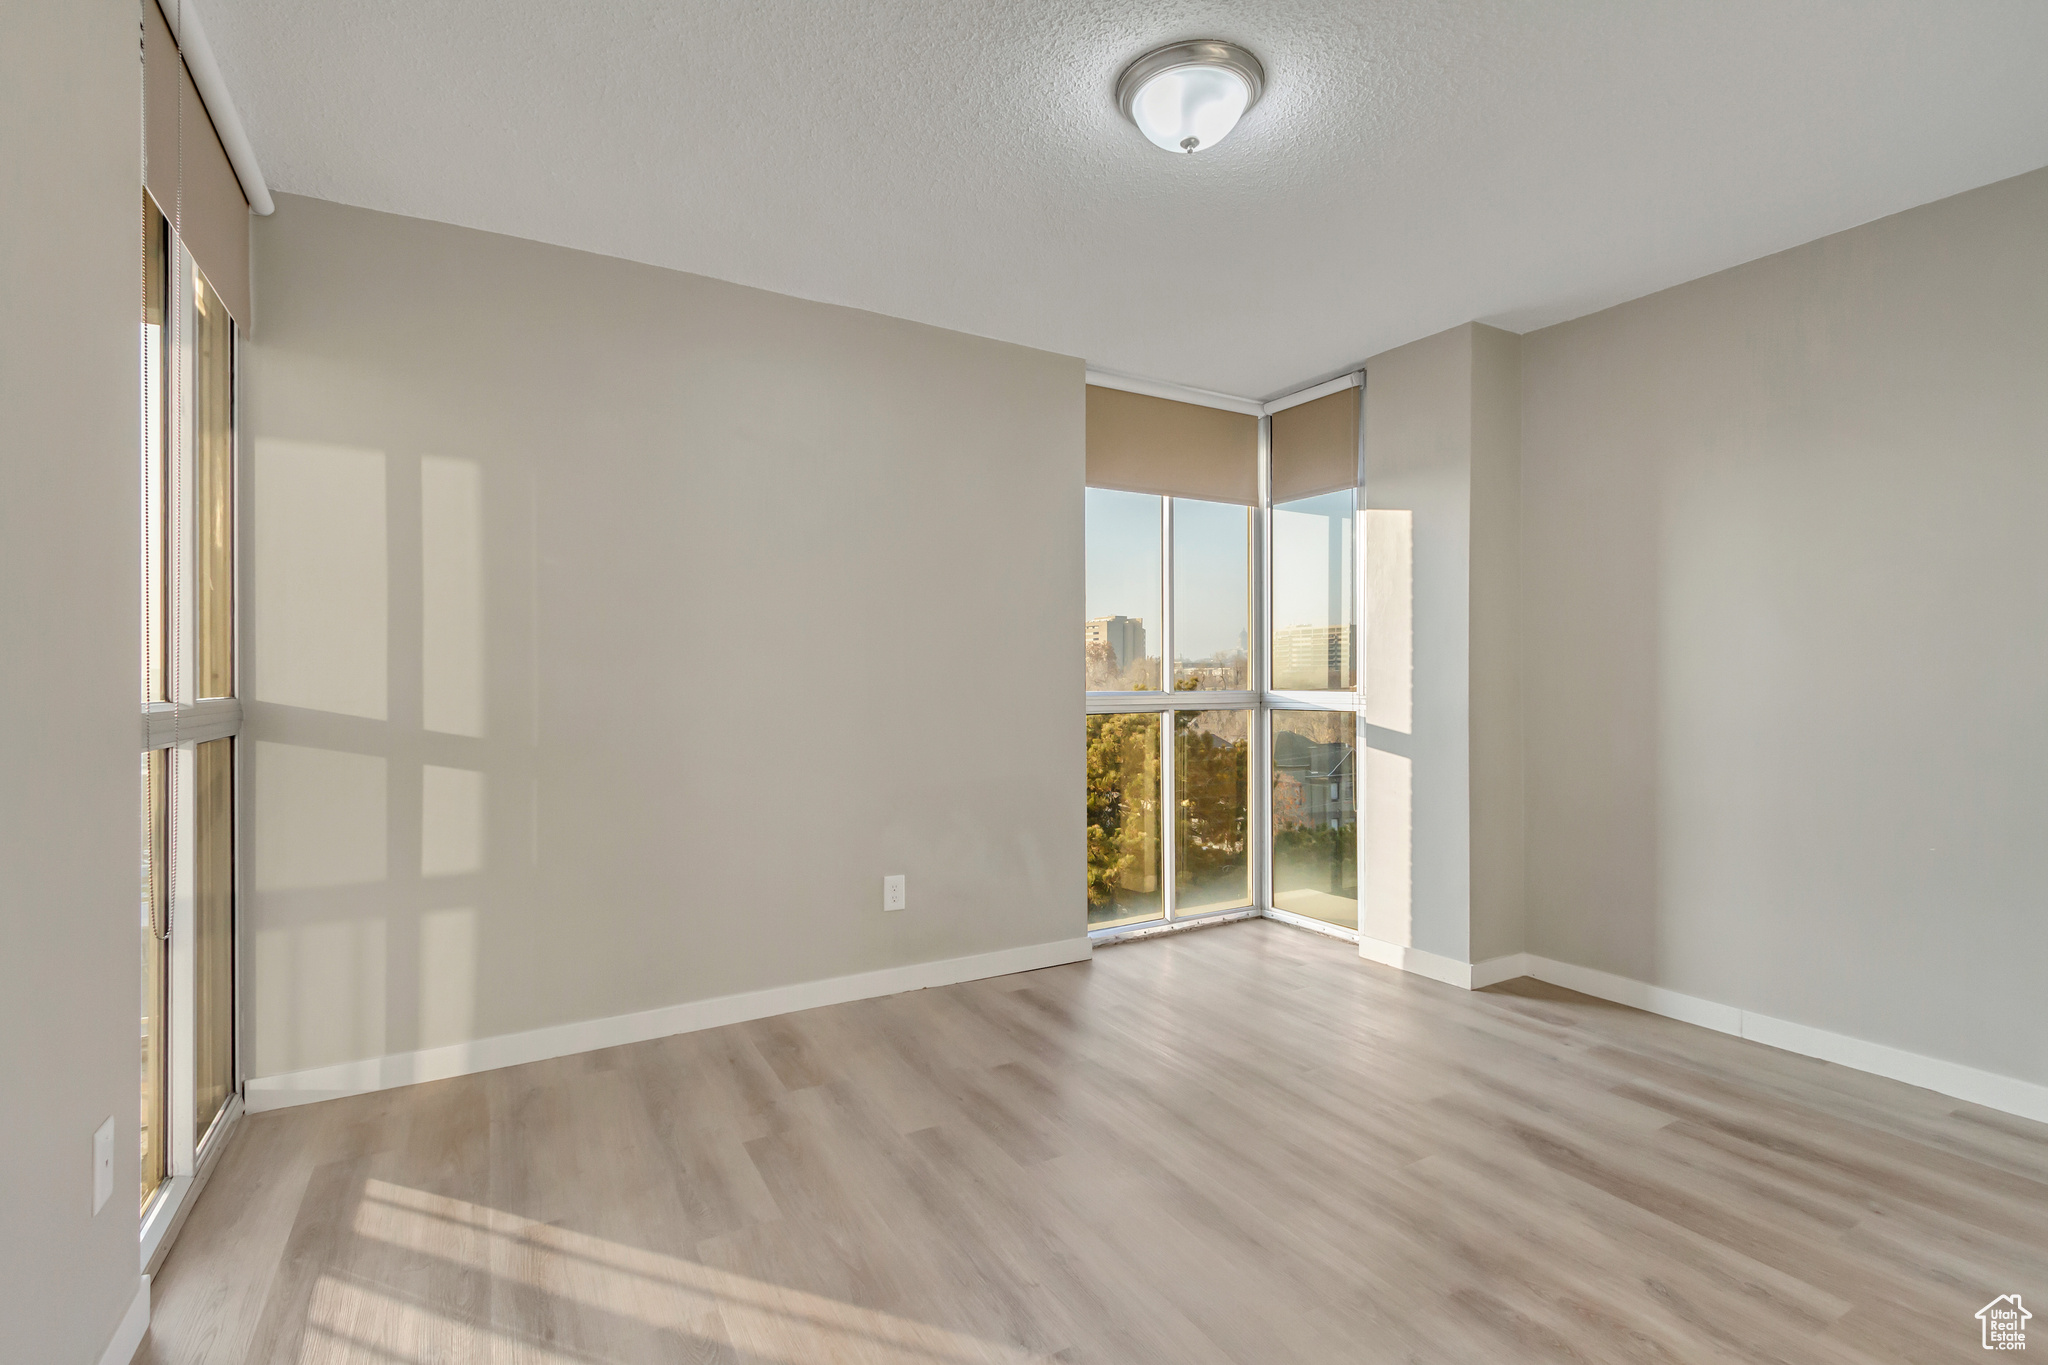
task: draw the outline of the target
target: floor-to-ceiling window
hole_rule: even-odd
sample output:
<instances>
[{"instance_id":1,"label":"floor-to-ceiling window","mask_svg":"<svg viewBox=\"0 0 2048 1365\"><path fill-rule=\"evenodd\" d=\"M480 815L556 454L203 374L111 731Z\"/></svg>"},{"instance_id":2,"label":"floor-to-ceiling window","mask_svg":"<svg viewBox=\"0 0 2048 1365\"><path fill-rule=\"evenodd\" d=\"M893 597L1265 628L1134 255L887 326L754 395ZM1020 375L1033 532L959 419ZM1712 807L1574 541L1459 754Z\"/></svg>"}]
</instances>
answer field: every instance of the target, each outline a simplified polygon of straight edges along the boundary
<instances>
[{"instance_id":1,"label":"floor-to-ceiling window","mask_svg":"<svg viewBox=\"0 0 2048 1365\"><path fill-rule=\"evenodd\" d=\"M1089 486L1086 493L1084 649L1087 697L1088 919L1094 932L1255 907L1257 693L1259 423L1255 416L1093 386L1089 390Z\"/></svg>"},{"instance_id":2,"label":"floor-to-ceiling window","mask_svg":"<svg viewBox=\"0 0 2048 1365\"><path fill-rule=\"evenodd\" d=\"M1264 912L1310 924L1357 930L1359 867L1356 735L1360 590L1357 503L1360 390L1352 383L1269 417L1090 385L1083 642L1087 696L1088 921L1092 933L1116 932L1206 915Z\"/></svg>"},{"instance_id":3,"label":"floor-to-ceiling window","mask_svg":"<svg viewBox=\"0 0 2048 1365\"><path fill-rule=\"evenodd\" d=\"M140 642L143 749L140 765L141 1115L142 1198L145 1209L177 1176L189 1175L235 1088L235 732L234 536L233 531L235 322L165 215L144 195L145 293L142 326L142 638Z\"/></svg>"},{"instance_id":4,"label":"floor-to-ceiling window","mask_svg":"<svg viewBox=\"0 0 2048 1365\"><path fill-rule=\"evenodd\" d=\"M1357 729L1361 589L1358 503L1361 390L1352 386L1275 412L1269 418L1270 514L1271 685L1266 697L1270 719L1269 912L1354 931L1358 928L1359 840Z\"/></svg>"},{"instance_id":5,"label":"floor-to-ceiling window","mask_svg":"<svg viewBox=\"0 0 2048 1365\"><path fill-rule=\"evenodd\" d=\"M1090 487L1085 502L1086 610L1084 649L1089 694L1121 702L1122 709L1087 716L1089 923L1094 929L1158 919L1164 914L1163 763L1160 651L1164 627L1163 562L1165 500L1157 495Z\"/></svg>"},{"instance_id":6,"label":"floor-to-ceiling window","mask_svg":"<svg viewBox=\"0 0 2048 1365\"><path fill-rule=\"evenodd\" d=\"M237 669L235 523L238 312L248 305L247 207L161 10L147 3L143 11L145 142L142 237L140 488L141 591L138 923L141 953L139 1139L145 1252L159 1253L184 1198L219 1147L238 1109L236 903Z\"/></svg>"},{"instance_id":7,"label":"floor-to-ceiling window","mask_svg":"<svg viewBox=\"0 0 2048 1365\"><path fill-rule=\"evenodd\" d=\"M235 1051L235 747L240 715L235 696L233 535L235 322L163 213L144 195L145 293L142 328L142 587L139 925L142 955L140 1135L144 1210L194 1172L237 1086Z\"/></svg>"},{"instance_id":8,"label":"floor-to-ceiling window","mask_svg":"<svg viewBox=\"0 0 2048 1365\"><path fill-rule=\"evenodd\" d=\"M146 192L143 196L144 289L141 334L141 489L142 597L141 702L146 712L168 701L165 635L167 572L165 561L166 390L168 377L169 226ZM141 1199L146 1208L160 1188L167 1170L166 1132L168 1055L165 1047L168 919L167 873L169 751L146 748L139 764L142 827L140 843L141 1017Z\"/></svg>"}]
</instances>

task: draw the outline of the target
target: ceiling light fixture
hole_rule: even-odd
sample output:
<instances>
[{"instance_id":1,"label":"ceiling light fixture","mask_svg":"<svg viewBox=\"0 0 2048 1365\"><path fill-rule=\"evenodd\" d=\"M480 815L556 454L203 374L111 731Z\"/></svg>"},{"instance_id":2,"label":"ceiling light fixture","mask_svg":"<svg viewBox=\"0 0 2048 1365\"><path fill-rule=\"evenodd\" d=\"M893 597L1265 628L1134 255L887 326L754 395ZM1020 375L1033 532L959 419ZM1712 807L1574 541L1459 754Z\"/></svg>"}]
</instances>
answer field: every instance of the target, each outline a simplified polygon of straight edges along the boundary
<instances>
[{"instance_id":1,"label":"ceiling light fixture","mask_svg":"<svg viewBox=\"0 0 2048 1365\"><path fill-rule=\"evenodd\" d=\"M1142 55L1123 71L1116 86L1119 108L1155 146L1168 151L1191 153L1218 145L1261 96L1266 76L1257 58L1240 46L1219 40L1197 40L1168 45Z\"/></svg>"}]
</instances>

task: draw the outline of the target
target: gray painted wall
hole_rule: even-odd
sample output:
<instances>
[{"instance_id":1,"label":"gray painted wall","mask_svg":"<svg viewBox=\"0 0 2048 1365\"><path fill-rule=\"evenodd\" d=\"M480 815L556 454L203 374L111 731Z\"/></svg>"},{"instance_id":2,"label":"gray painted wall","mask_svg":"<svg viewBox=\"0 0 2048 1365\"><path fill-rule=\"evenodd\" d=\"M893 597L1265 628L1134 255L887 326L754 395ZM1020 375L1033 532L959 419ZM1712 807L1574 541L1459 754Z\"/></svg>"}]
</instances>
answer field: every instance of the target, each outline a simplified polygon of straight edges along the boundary
<instances>
[{"instance_id":1,"label":"gray painted wall","mask_svg":"<svg viewBox=\"0 0 2048 1365\"><path fill-rule=\"evenodd\" d=\"M127 0L77 0L66 4L10 5L0 31L0 358L0 715L0 900L0 1096L0 1356L19 1361L96 1361L138 1290L138 800L139 476L140 154L136 8ZM116 1119L114 1192L102 1213L92 1216L92 1133L107 1116Z\"/></svg>"},{"instance_id":2,"label":"gray painted wall","mask_svg":"<svg viewBox=\"0 0 2048 1365\"><path fill-rule=\"evenodd\" d=\"M476 231L287 196L255 232L259 326L248 354L244 513L249 756L246 797L249 1074L259 1076L868 970L1072 938L1085 934L1081 673L1083 378L1081 362L901 321ZM909 910L881 913L881 877L908 874Z\"/></svg>"},{"instance_id":3,"label":"gray painted wall","mask_svg":"<svg viewBox=\"0 0 2048 1365\"><path fill-rule=\"evenodd\" d=\"M1469 961L1471 884L1470 679L1472 326L1468 324L1374 357L1365 364L1365 534L1367 542L1366 870L1360 929L1368 938Z\"/></svg>"},{"instance_id":4,"label":"gray painted wall","mask_svg":"<svg viewBox=\"0 0 2048 1365\"><path fill-rule=\"evenodd\" d=\"M1525 945L1525 848L1523 699L1521 693L1521 555L1520 532L1521 338L1493 327L1472 326L1470 646L1471 826L1471 962L1523 951Z\"/></svg>"},{"instance_id":5,"label":"gray painted wall","mask_svg":"<svg viewBox=\"0 0 2048 1365\"><path fill-rule=\"evenodd\" d=\"M1522 949L1521 713L1518 679L1518 486L1520 409L1519 338L1495 328L1467 324L1371 358L1365 365L1365 527L1367 562L1367 882L1361 928L1366 937L1464 962Z\"/></svg>"},{"instance_id":6,"label":"gray painted wall","mask_svg":"<svg viewBox=\"0 0 2048 1365\"><path fill-rule=\"evenodd\" d=\"M1529 943L1533 951L1767 1014L2029 1080L2048 1083L2048 836L2048 267L2048 170L1960 195L1524 338L1523 468Z\"/></svg>"}]
</instances>

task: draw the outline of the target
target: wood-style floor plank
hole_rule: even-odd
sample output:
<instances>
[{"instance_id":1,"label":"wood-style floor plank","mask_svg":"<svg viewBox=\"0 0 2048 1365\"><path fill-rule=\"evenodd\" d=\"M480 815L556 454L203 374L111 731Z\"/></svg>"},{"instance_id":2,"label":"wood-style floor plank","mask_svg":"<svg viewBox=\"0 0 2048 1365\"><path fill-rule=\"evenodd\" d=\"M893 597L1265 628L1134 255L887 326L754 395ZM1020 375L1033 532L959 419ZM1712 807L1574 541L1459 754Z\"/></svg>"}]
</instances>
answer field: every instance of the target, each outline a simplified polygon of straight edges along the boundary
<instances>
[{"instance_id":1,"label":"wood-style floor plank","mask_svg":"<svg viewBox=\"0 0 2048 1365\"><path fill-rule=\"evenodd\" d=\"M1470 994L1362 961L1345 944L1268 922L1252 921L1106 949L1084 964L845 1005L245 1119L155 1283L149 1365L552 1365L1065 1362L1533 1362L1842 1365L1979 1359L1976 1308L2004 1292L2048 1302L2048 1127L1525 980Z\"/></svg>"}]
</instances>

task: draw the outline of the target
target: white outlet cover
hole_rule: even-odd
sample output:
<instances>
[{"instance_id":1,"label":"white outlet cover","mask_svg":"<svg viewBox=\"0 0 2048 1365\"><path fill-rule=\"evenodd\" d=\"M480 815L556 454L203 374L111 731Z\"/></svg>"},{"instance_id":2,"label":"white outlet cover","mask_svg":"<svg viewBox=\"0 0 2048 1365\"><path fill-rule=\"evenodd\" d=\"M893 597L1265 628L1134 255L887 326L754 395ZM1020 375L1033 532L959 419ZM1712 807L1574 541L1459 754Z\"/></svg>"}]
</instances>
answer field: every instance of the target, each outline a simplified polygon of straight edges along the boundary
<instances>
[{"instance_id":1,"label":"white outlet cover","mask_svg":"<svg viewBox=\"0 0 2048 1365\"><path fill-rule=\"evenodd\" d=\"M906 908L906 879L904 875L899 874L884 877L883 904L884 911L900 911Z\"/></svg>"},{"instance_id":2,"label":"white outlet cover","mask_svg":"<svg viewBox=\"0 0 2048 1365\"><path fill-rule=\"evenodd\" d=\"M113 1169L115 1121L109 1116L94 1134L93 1145L94 1158L93 1199L93 1213L97 1216L113 1193Z\"/></svg>"}]
</instances>

